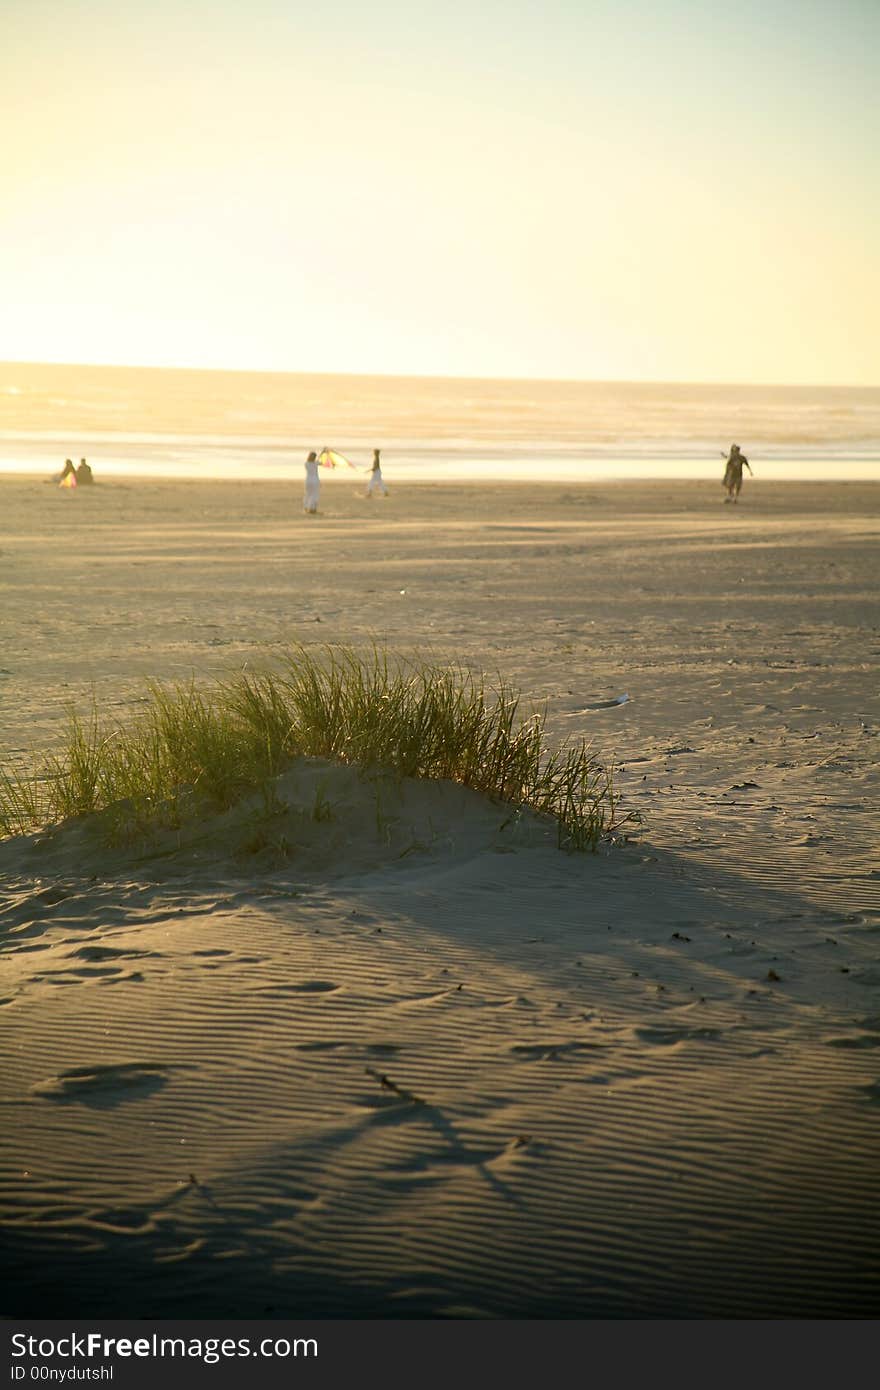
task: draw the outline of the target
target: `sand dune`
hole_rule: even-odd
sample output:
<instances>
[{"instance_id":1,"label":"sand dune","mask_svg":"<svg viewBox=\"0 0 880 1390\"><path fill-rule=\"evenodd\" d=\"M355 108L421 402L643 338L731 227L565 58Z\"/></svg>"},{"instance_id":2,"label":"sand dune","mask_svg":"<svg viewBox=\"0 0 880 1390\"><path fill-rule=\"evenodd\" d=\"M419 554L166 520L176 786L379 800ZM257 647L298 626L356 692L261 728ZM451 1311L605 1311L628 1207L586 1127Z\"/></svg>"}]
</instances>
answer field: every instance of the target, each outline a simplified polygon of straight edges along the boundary
<instances>
[{"instance_id":1,"label":"sand dune","mask_svg":"<svg viewBox=\"0 0 880 1390\"><path fill-rule=\"evenodd\" d=\"M427 488L368 518L346 497L307 533L268 490L158 488L136 521L130 493L100 499L85 531L70 509L50 519L36 485L9 484L17 526L3 542L10 599L41 577L41 608L5 607L18 625L7 648L7 751L52 741L66 694L90 689L136 708L141 673L170 676L253 658L260 643L302 640L317 615L322 638L383 635L399 647L451 649L549 699L553 729L589 733L621 762L620 793L645 819L630 839L582 857L558 852L553 832L452 785L399 784L309 760L278 784L289 810L267 821L254 801L177 839L107 855L87 822L2 845L0 1202L6 1312L49 1315L658 1316L861 1316L880 1310L880 868L876 859L877 611L872 585L878 506L873 490L749 492L753 512L732 517L701 491L557 490L537 520L520 490L464 496Z\"/></svg>"}]
</instances>

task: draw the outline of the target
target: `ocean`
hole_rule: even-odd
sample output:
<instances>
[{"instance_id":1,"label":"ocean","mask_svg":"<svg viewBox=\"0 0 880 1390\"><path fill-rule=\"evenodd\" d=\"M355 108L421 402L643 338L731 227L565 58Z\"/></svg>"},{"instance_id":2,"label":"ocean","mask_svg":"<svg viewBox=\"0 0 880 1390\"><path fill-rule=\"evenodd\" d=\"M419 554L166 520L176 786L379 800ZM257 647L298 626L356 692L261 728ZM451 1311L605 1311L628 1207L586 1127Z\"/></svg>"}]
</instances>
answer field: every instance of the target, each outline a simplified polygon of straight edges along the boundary
<instances>
[{"instance_id":1,"label":"ocean","mask_svg":"<svg viewBox=\"0 0 880 1390\"><path fill-rule=\"evenodd\" d=\"M849 480L880 478L880 388L536 381L300 374L0 363L0 472L55 473L66 458L88 457L96 474L197 477L273 478L301 473L306 451L329 445L363 465L380 446L386 478L411 480L474 479L550 480L717 477L731 442L738 442L759 475L771 478Z\"/></svg>"}]
</instances>

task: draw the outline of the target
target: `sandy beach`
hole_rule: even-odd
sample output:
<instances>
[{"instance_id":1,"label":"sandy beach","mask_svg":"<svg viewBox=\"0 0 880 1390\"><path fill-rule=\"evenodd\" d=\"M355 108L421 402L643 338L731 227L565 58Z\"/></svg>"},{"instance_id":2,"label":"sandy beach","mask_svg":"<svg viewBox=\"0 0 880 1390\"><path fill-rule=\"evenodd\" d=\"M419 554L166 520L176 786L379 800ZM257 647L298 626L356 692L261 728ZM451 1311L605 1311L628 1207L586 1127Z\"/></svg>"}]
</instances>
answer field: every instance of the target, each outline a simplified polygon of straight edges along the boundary
<instances>
[{"instance_id":1,"label":"sandy beach","mask_svg":"<svg viewBox=\"0 0 880 1390\"><path fill-rule=\"evenodd\" d=\"M346 482L325 487L318 517L301 515L302 483L110 479L68 495L31 476L0 478L0 753L7 768L59 740L70 703L123 719L140 709L146 680L200 680L271 661L294 644L370 643L498 672L547 709L551 735L588 736L616 769L622 807L641 819L595 854L565 855L538 822L510 832L506 810L449 784L379 789L347 769L319 769L334 822L284 858L248 855L213 829L153 859L99 853L81 826L0 844L0 1249L4 1313L29 1316L674 1317L848 1317L880 1314L880 859L878 855L880 484L746 483L739 507L724 506L718 483L397 486L389 468L390 497L372 502Z\"/></svg>"}]
</instances>

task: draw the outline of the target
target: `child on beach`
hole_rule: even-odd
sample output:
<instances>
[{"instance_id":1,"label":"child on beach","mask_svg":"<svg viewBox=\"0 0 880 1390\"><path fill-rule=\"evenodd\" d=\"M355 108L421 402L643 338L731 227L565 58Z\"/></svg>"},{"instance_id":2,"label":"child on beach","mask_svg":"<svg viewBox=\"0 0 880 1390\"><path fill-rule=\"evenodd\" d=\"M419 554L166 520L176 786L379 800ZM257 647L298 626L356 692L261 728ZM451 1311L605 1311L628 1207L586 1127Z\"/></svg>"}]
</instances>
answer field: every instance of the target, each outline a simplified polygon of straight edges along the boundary
<instances>
[{"instance_id":1,"label":"child on beach","mask_svg":"<svg viewBox=\"0 0 880 1390\"><path fill-rule=\"evenodd\" d=\"M366 497L372 497L376 492L387 497L387 488L382 477L380 458L380 449L374 449L372 467L366 490Z\"/></svg>"}]
</instances>

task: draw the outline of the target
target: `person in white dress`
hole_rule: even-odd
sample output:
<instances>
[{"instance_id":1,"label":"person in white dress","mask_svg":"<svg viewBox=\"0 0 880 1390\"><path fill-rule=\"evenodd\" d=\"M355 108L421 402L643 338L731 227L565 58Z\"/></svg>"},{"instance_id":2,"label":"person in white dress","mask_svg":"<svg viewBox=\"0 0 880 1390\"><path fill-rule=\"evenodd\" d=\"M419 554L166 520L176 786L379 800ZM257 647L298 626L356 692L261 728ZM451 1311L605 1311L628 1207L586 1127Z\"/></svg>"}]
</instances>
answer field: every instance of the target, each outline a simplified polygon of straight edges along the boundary
<instances>
[{"instance_id":1,"label":"person in white dress","mask_svg":"<svg viewBox=\"0 0 880 1390\"><path fill-rule=\"evenodd\" d=\"M305 482L303 508L305 513L312 514L317 513L320 488L317 454L311 450L305 463Z\"/></svg>"},{"instance_id":2,"label":"person in white dress","mask_svg":"<svg viewBox=\"0 0 880 1390\"><path fill-rule=\"evenodd\" d=\"M367 486L366 495L370 497L377 493L383 496L387 496L387 488L382 477L380 458L380 450L374 448L372 468Z\"/></svg>"}]
</instances>

